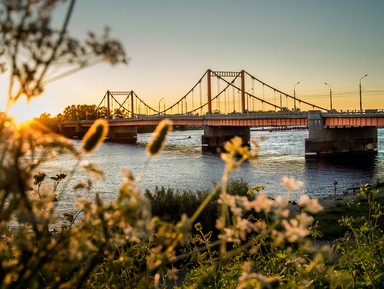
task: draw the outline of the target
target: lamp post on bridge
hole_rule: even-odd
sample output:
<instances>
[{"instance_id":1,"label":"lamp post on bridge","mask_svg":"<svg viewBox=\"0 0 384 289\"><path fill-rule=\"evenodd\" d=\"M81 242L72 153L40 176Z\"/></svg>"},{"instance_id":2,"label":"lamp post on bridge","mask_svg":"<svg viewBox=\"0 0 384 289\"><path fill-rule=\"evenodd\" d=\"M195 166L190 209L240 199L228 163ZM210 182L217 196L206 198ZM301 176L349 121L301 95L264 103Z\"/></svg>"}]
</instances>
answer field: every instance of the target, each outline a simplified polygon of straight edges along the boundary
<instances>
[{"instance_id":1,"label":"lamp post on bridge","mask_svg":"<svg viewBox=\"0 0 384 289\"><path fill-rule=\"evenodd\" d=\"M298 84L300 84L300 82L297 82L294 86L294 109L296 112L296 90L295 89Z\"/></svg>"},{"instance_id":2,"label":"lamp post on bridge","mask_svg":"<svg viewBox=\"0 0 384 289\"><path fill-rule=\"evenodd\" d=\"M332 91L331 86L327 83L325 82L324 84L328 86L330 90L330 110L332 110Z\"/></svg>"},{"instance_id":3,"label":"lamp post on bridge","mask_svg":"<svg viewBox=\"0 0 384 289\"><path fill-rule=\"evenodd\" d=\"M368 76L366 73L363 77L362 76L359 82L359 86L360 102L360 110L362 113L362 94L361 83L362 79Z\"/></svg>"},{"instance_id":4,"label":"lamp post on bridge","mask_svg":"<svg viewBox=\"0 0 384 289\"><path fill-rule=\"evenodd\" d=\"M162 100L164 104L164 112L165 110L165 106L164 97L160 99L159 102L159 117L160 115L160 109L161 111L160 104Z\"/></svg>"}]
</instances>

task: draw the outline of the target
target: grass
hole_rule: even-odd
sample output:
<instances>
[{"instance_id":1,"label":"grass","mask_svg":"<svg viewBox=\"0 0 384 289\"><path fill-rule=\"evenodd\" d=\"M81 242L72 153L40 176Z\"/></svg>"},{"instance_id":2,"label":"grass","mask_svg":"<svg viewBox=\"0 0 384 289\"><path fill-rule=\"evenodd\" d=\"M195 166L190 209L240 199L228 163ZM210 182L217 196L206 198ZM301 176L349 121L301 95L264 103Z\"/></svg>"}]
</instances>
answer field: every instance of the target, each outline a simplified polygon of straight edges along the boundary
<instances>
[{"instance_id":1,"label":"grass","mask_svg":"<svg viewBox=\"0 0 384 289\"><path fill-rule=\"evenodd\" d=\"M323 211L319 213L315 216L315 220L319 222L320 229L324 236L320 239L329 240L333 240L342 237L348 229L347 227L339 225L339 221L343 216L347 216L355 218L363 217L368 215L368 208L369 208L367 200L363 197L358 196L354 201L350 202L342 203L338 203L334 206L327 208ZM384 204L384 196L378 196L375 201L383 206ZM384 227L384 218L380 218L378 226Z\"/></svg>"}]
</instances>

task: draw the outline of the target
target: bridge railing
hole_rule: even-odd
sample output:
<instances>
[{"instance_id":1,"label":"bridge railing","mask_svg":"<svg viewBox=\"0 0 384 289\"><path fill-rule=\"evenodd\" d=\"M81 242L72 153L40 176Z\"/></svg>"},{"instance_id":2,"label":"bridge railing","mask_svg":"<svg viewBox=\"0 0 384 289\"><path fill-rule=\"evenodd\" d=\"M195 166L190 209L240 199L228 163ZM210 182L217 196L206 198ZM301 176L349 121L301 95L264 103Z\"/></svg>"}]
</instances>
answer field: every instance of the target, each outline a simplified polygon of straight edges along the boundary
<instances>
[{"instance_id":1,"label":"bridge railing","mask_svg":"<svg viewBox=\"0 0 384 289\"><path fill-rule=\"evenodd\" d=\"M348 110L344 111L342 110L338 111L334 110L333 111L323 112L322 115L327 116L348 116L346 115L353 116L360 116L364 115L368 116L372 116L376 115L381 116L384 114L384 109L366 109L366 110L359 111L361 110Z\"/></svg>"},{"instance_id":2,"label":"bridge railing","mask_svg":"<svg viewBox=\"0 0 384 289\"><path fill-rule=\"evenodd\" d=\"M136 114L133 118L113 118L108 120L111 122L118 122L123 120L128 121L143 120L147 120L151 119L155 120L167 118L174 119L241 119L264 118L280 118L284 117L289 118L300 118L309 116L307 111L294 111L286 110L288 111L253 112L239 113L217 114L206 114L202 115L194 114L171 114L149 115L140 115ZM322 112L321 115L325 117L342 117L349 116L353 117L364 116L370 117L381 116L381 118L384 114L384 109L368 109L363 111L357 110L337 111L335 110L326 112ZM92 120L77 120L83 123L87 122L92 123ZM64 123L73 122L77 121L69 121L63 120Z\"/></svg>"},{"instance_id":3,"label":"bridge railing","mask_svg":"<svg viewBox=\"0 0 384 289\"><path fill-rule=\"evenodd\" d=\"M272 111L268 112L254 112L238 113L218 114L204 115L205 117L216 118L230 117L231 118L246 118L261 117L265 117L286 116L300 116L300 117L309 115L308 114L308 112L304 111L279 111L273 112L275 111Z\"/></svg>"}]
</instances>

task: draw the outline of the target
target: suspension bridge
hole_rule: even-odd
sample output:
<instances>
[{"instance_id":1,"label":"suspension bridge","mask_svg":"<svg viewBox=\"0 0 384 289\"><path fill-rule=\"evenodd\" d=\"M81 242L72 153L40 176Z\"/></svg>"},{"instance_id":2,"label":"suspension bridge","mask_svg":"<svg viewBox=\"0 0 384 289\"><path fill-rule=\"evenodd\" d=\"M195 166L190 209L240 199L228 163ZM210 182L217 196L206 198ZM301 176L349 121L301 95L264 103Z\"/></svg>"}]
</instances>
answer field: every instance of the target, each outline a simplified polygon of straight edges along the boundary
<instances>
[{"instance_id":1,"label":"suspension bridge","mask_svg":"<svg viewBox=\"0 0 384 289\"><path fill-rule=\"evenodd\" d=\"M234 136L242 137L244 145L248 144L250 140L250 127L307 127L309 131L309 137L306 141L305 148L305 155L316 157L330 155L352 153L373 153L377 151L377 127L384 127L384 113L378 110L360 111L353 113L342 113L317 105L296 97L296 94L290 95L264 82L243 70L238 72L230 71L215 71L208 69L192 88L176 102L166 108L164 99L160 100L158 106L154 107L149 105L133 91L107 91L97 107L98 116L108 119L110 128L108 137L110 141L136 143L138 127L149 126L156 126L163 118L170 118L176 126L196 126L205 128L202 137L202 152L214 152ZM69 137L81 137L93 122L92 120L64 121L61 126L61 133Z\"/></svg>"},{"instance_id":2,"label":"suspension bridge","mask_svg":"<svg viewBox=\"0 0 384 289\"><path fill-rule=\"evenodd\" d=\"M98 106L107 108L107 118L116 117L154 116L159 115L194 115L229 114L240 113L244 114L260 112L295 111L314 109L325 111L328 109L298 98L271 86L243 70L239 72L207 70L204 74L188 92L173 104L166 108L164 100L159 100L159 107L151 107L133 91L107 91Z\"/></svg>"}]
</instances>

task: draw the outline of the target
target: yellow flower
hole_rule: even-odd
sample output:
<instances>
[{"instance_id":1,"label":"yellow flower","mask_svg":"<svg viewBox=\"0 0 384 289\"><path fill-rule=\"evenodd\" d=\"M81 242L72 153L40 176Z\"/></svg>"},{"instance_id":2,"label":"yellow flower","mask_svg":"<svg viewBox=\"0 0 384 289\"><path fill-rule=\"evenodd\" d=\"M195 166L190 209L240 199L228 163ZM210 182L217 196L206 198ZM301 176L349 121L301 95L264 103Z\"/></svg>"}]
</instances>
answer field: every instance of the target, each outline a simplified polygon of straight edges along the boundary
<instances>
[{"instance_id":1,"label":"yellow flower","mask_svg":"<svg viewBox=\"0 0 384 289\"><path fill-rule=\"evenodd\" d=\"M243 146L243 139L237 136L224 144L224 148L225 152L224 151L221 155L222 160L226 162L228 170L229 171L231 171L236 168L240 166L243 162L251 157L251 154L249 150L248 146Z\"/></svg>"}]
</instances>

